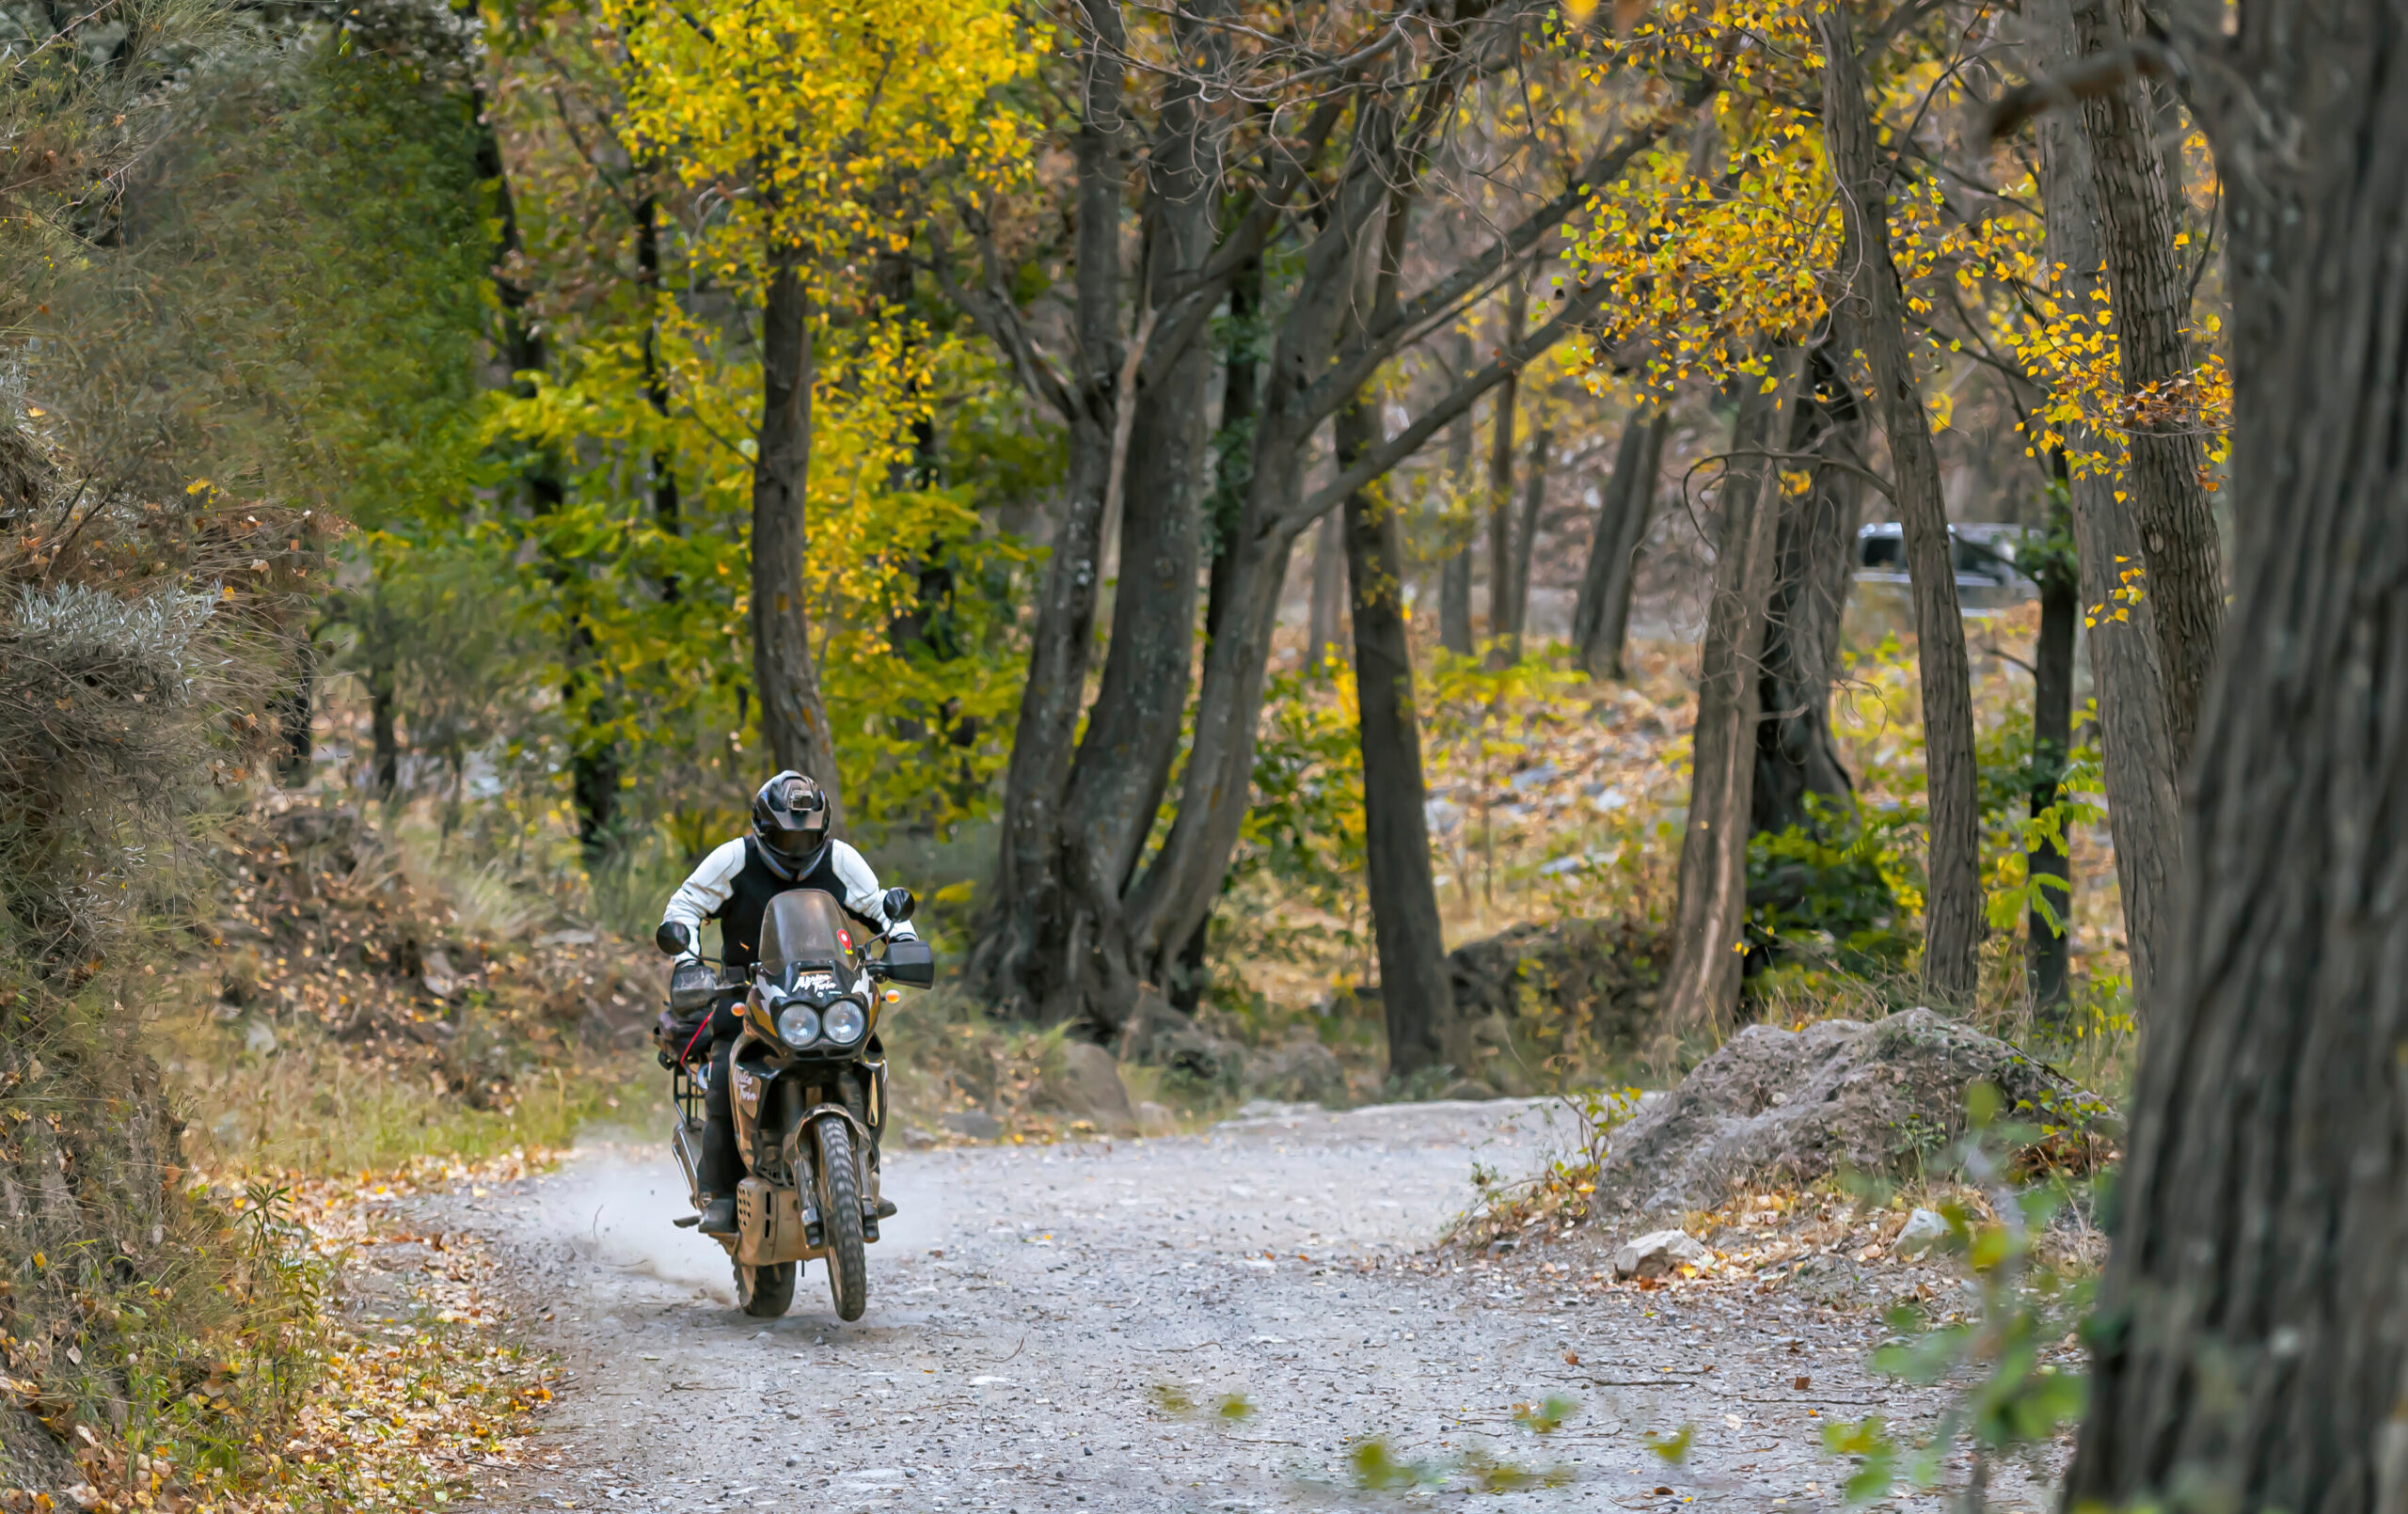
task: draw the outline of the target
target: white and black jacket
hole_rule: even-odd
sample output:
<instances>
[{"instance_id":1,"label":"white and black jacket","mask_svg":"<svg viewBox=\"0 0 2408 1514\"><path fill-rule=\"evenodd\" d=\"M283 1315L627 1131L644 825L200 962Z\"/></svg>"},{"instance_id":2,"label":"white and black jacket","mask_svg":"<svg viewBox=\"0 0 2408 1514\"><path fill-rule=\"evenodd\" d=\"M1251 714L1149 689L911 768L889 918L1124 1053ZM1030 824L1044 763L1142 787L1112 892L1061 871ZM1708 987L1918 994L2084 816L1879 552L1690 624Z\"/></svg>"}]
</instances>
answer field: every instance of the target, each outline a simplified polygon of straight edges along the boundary
<instances>
[{"instance_id":1,"label":"white and black jacket","mask_svg":"<svg viewBox=\"0 0 2408 1514\"><path fill-rule=\"evenodd\" d=\"M720 920L725 962L729 970L748 970L755 963L761 921L771 897L797 888L817 889L839 900L847 912L870 930L898 938L917 938L909 922L890 923L886 917L879 881L859 851L841 840L827 841L810 865L794 874L780 867L751 835L727 842L708 855L673 894L664 912L664 923L683 923L697 942L705 921Z\"/></svg>"}]
</instances>

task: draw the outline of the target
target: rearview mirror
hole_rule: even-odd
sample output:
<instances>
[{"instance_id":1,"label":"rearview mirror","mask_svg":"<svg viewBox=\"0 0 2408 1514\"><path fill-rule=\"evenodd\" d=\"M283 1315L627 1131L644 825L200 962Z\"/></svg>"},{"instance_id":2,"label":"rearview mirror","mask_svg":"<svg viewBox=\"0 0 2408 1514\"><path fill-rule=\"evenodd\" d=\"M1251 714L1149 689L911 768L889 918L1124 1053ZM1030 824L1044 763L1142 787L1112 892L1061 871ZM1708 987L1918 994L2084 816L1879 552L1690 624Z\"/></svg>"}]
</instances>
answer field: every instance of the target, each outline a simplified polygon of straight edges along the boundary
<instances>
[{"instance_id":1,"label":"rearview mirror","mask_svg":"<svg viewBox=\"0 0 2408 1514\"><path fill-rule=\"evenodd\" d=\"M898 923L910 920L915 911L916 900L911 891L906 888L896 887L884 891L881 904L889 923Z\"/></svg>"},{"instance_id":2,"label":"rearview mirror","mask_svg":"<svg viewBox=\"0 0 2408 1514\"><path fill-rule=\"evenodd\" d=\"M691 951L691 936L688 926L683 922L664 921L656 931L656 944L658 950L665 954L676 955Z\"/></svg>"},{"instance_id":3,"label":"rearview mirror","mask_svg":"<svg viewBox=\"0 0 2408 1514\"><path fill-rule=\"evenodd\" d=\"M933 952L927 944L916 939L896 939L889 942L883 965L883 976L894 983L924 988L932 986L935 975Z\"/></svg>"}]
</instances>

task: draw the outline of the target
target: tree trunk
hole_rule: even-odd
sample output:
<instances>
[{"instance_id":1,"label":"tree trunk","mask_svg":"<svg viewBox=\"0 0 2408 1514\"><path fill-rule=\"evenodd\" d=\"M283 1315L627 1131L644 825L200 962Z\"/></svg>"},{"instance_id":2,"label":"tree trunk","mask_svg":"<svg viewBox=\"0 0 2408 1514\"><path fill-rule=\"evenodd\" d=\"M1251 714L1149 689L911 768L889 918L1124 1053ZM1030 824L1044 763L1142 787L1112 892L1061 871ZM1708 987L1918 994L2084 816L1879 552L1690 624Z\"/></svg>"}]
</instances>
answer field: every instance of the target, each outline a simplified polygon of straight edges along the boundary
<instances>
[{"instance_id":1,"label":"tree trunk","mask_svg":"<svg viewBox=\"0 0 2408 1514\"><path fill-rule=\"evenodd\" d=\"M639 279L649 312L642 355L642 386L647 405L664 421L669 416L671 399L666 370L660 361L658 311L663 298L657 197L647 192L640 201L636 214ZM656 447L649 458L655 524L664 534L682 534L679 487L672 455L665 447ZM680 590L673 576L662 580L663 601L676 603Z\"/></svg>"},{"instance_id":2,"label":"tree trunk","mask_svg":"<svg viewBox=\"0 0 2408 1514\"><path fill-rule=\"evenodd\" d=\"M2120 565L2144 561L2141 526L2132 501L2121 497L2112 474L2076 467L2067 482L2077 548L2080 603L2099 608L2087 639L2100 718L2103 774L2134 1000L2146 1017L2153 1010L2158 967L2166 949L2174 880L2182 875L2182 839L2177 803L2177 772L2152 595L2119 603ZM2093 310L2103 254L2086 136L2071 113L2051 112L2037 120L2041 186L2051 263L2064 267L2058 304L2071 310ZM2042 70L2063 70L2080 60L2068 0L2032 0L2031 26ZM2099 449L2103 442L2077 421L2067 426L2066 449L2073 456Z\"/></svg>"},{"instance_id":3,"label":"tree trunk","mask_svg":"<svg viewBox=\"0 0 2408 1514\"><path fill-rule=\"evenodd\" d=\"M798 250L779 247L772 252L772 274L765 295L762 332L764 404L753 473L750 594L753 639L753 675L761 707L761 727L774 763L814 778L827 795L833 823L842 820L842 791L832 730L821 697L805 599L804 571L807 559L806 493L810 452L810 409L813 376L808 292L801 276Z\"/></svg>"},{"instance_id":4,"label":"tree trunk","mask_svg":"<svg viewBox=\"0 0 2408 1514\"><path fill-rule=\"evenodd\" d=\"M1327 666L1327 659L1336 655L1340 605L1346 591L1344 526L1337 514L1324 517L1316 530L1310 565L1308 618L1304 667L1308 674L1318 677Z\"/></svg>"},{"instance_id":5,"label":"tree trunk","mask_svg":"<svg viewBox=\"0 0 2408 1514\"><path fill-rule=\"evenodd\" d=\"M1721 518L1707 624L1701 648L1698 713L1692 738L1692 785L1678 871L1672 960L1667 974L1664 1023L1671 1035L1726 1031L1735 1018L1740 985L1747 905L1747 856L1759 707L1757 672L1777 553L1782 511L1780 471L1762 457L1769 442L1786 437L1799 393L1803 354L1791 347L1780 350L1772 367L1777 385L1768 395L1748 381L1734 432L1733 454L1718 500Z\"/></svg>"},{"instance_id":6,"label":"tree trunk","mask_svg":"<svg viewBox=\"0 0 2408 1514\"><path fill-rule=\"evenodd\" d=\"M1210 456L1209 393L1214 367L1208 343L1192 341L1118 402L1133 405L1121 499L1120 558L1110 638L1098 695L1075 757L1064 809L1065 869L1099 939L1123 932L1121 897L1155 820L1179 748L1192 676L1204 479ZM1196 278L1212 247L1212 145L1195 87L1183 84L1168 92L1149 153L1144 265L1149 272L1146 299L1158 310ZM1105 1031L1116 1030L1134 1005L1137 984L1108 976L1082 996ZM1064 977L1084 977L1086 964L1070 963ZM1108 965L1127 960L1117 946L1103 957Z\"/></svg>"},{"instance_id":7,"label":"tree trunk","mask_svg":"<svg viewBox=\"0 0 2408 1514\"><path fill-rule=\"evenodd\" d=\"M1820 0L1816 26L1827 55L1823 127L1844 213L1846 232L1841 266L1853 270L1843 328L1858 335L1869 363L1892 454L1893 485L1905 536L1916 615L1926 766L1928 851L1923 976L1925 992L1945 1005L1966 1004L1975 993L1983 904L1978 863L1977 780L1968 661L1955 580L1954 555L1928 420L1912 371L1904 332L1904 297L1890 251L1886 205L1887 182L1865 98L1864 79L1845 12L1834 0Z\"/></svg>"},{"instance_id":8,"label":"tree trunk","mask_svg":"<svg viewBox=\"0 0 2408 1514\"><path fill-rule=\"evenodd\" d=\"M1518 380L1518 374L1498 384L1493 402L1488 486L1487 491L1488 527L1489 631L1492 661L1511 661L1518 656L1518 635L1513 602L1513 463ZM1504 316L1504 344L1511 344L1527 323L1528 282L1518 277L1513 281Z\"/></svg>"},{"instance_id":9,"label":"tree trunk","mask_svg":"<svg viewBox=\"0 0 2408 1514\"><path fill-rule=\"evenodd\" d=\"M2408 1507L2408 1445L2400 1407L2408 1374L2408 851L2400 844L2408 749L2408 382L2399 345L2408 297L2408 36L2395 8L2326 0L2244 0L2237 14L2200 5L2171 13L2228 195L2235 381L2232 464L2240 528L2233 616L2202 723L2186 815L2185 876L2133 1102L2114 1243L2090 1333L2095 1356L2087 1415L2065 1491L2067 1506L2219 1508L2352 1514Z\"/></svg>"},{"instance_id":10,"label":"tree trunk","mask_svg":"<svg viewBox=\"0 0 2408 1514\"><path fill-rule=\"evenodd\" d=\"M397 727L397 670L389 638L379 635L372 648L364 676L370 700L372 749L371 793L380 802L390 802L398 796L400 747Z\"/></svg>"},{"instance_id":11,"label":"tree trunk","mask_svg":"<svg viewBox=\"0 0 2408 1514\"><path fill-rule=\"evenodd\" d=\"M1862 484L1857 474L1844 466L1814 466L1807 491L1797 496L1782 492L1774 582L1769 596L1760 673L1755 776L1750 810L1751 831L1775 833L1814 825L1805 802L1810 793L1836 805L1853 797L1853 785L1834 745L1830 720L1830 694L1836 669ZM1841 461L1850 457L1849 435L1861 426L1861 406L1826 353L1814 352L1787 434L1789 452L1819 451Z\"/></svg>"},{"instance_id":12,"label":"tree trunk","mask_svg":"<svg viewBox=\"0 0 2408 1514\"><path fill-rule=\"evenodd\" d=\"M1624 652L1639 555L1651 525L1669 413L1659 409L1643 416L1635 414L1625 424L1613 474L1608 481L1575 614L1573 639L1581 665L1594 678L1620 680L1624 677Z\"/></svg>"},{"instance_id":13,"label":"tree trunk","mask_svg":"<svg viewBox=\"0 0 2408 1514\"><path fill-rule=\"evenodd\" d=\"M1069 456L1060 509L1030 640L1028 671L1006 776L995 891L968 970L983 998L1024 1017L1038 1017L1064 992L1057 968L1069 957L1068 892L1062 878L1061 813L1093 644L1103 508L1110 480L1120 342L1121 71L1115 59L1123 37L1115 0L1081 0L1084 25L1104 45L1081 47L1082 109L1072 142L1076 179L1075 368L1069 386Z\"/></svg>"},{"instance_id":14,"label":"tree trunk","mask_svg":"<svg viewBox=\"0 0 2408 1514\"><path fill-rule=\"evenodd\" d=\"M2041 616L2035 658L2035 691L2030 813L2036 820L2059 802L2071 740L2074 648L2080 606L2077 560L2072 547L2070 508L2063 501L2052 501L2046 545L2035 562L2019 554L2019 564L2031 572L2038 591ZM2070 939L2059 923L2070 921L2072 880L2069 855L2062 841L2042 838L2027 848L2026 869L2036 890L2027 923L2027 979L2037 1023L2061 1031L2070 997Z\"/></svg>"},{"instance_id":15,"label":"tree trunk","mask_svg":"<svg viewBox=\"0 0 2408 1514\"><path fill-rule=\"evenodd\" d=\"M271 709L277 730L277 777L280 788L294 789L306 786L313 775L313 721L317 650L306 622L293 640L293 658L288 676L271 698Z\"/></svg>"},{"instance_id":16,"label":"tree trunk","mask_svg":"<svg viewBox=\"0 0 2408 1514\"><path fill-rule=\"evenodd\" d=\"M2155 140L2156 115L2146 80L2135 78L2115 88L2091 93L2082 105L2100 215L2124 387L2128 393L2178 380L2192 373L2189 288L2174 237L2181 228ZM2178 775L2189 763L2207 681L2217 654L2225 591L2217 529L2205 487L2201 439L2188 431L2131 431L2126 485L2137 508L2168 702L2168 726ZM2073 13L2085 54L2119 47L2147 31L2138 0L2082 0Z\"/></svg>"},{"instance_id":17,"label":"tree trunk","mask_svg":"<svg viewBox=\"0 0 2408 1514\"><path fill-rule=\"evenodd\" d=\"M1376 942L1391 1076L1402 1079L1451 1061L1445 1047L1455 1019L1426 828L1426 796L1410 648L1402 602L1402 555L1395 510L1366 492L1357 492L1342 508L1349 576L1366 824L1366 879ZM1375 406L1361 402L1340 412L1336 422L1338 456L1350 464L1374 435Z\"/></svg>"},{"instance_id":18,"label":"tree trunk","mask_svg":"<svg viewBox=\"0 0 2408 1514\"><path fill-rule=\"evenodd\" d=\"M1475 522L1450 518L1443 537L1448 548L1442 564L1439 601L1439 644L1457 655L1470 655L1475 645L1472 623L1473 541L1477 528ZM1450 430L1446 467L1450 513L1463 505L1469 497L1475 425L1468 411ZM1467 337L1459 339L1457 377L1470 371L1472 364L1471 342Z\"/></svg>"},{"instance_id":19,"label":"tree trunk","mask_svg":"<svg viewBox=\"0 0 2408 1514\"><path fill-rule=\"evenodd\" d=\"M1230 542L1240 527L1251 469L1254 423L1259 402L1259 323L1262 294L1262 268L1255 259L1232 285L1229 298L1228 346L1224 357L1221 428L1215 438L1215 487L1210 507L1209 573L1204 631L1206 648L1221 634L1229 605ZM1197 1011L1211 976L1207 954L1212 910L1209 906L1175 958L1165 988L1168 1001L1184 1014Z\"/></svg>"},{"instance_id":20,"label":"tree trunk","mask_svg":"<svg viewBox=\"0 0 2408 1514\"><path fill-rule=\"evenodd\" d=\"M1542 424L1533 431L1528 460L1522 509L1513 547L1513 561L1510 580L1512 607L1510 631L1518 648L1528 630L1531 576L1536 531L1546 502L1547 457L1552 438L1550 429Z\"/></svg>"}]
</instances>

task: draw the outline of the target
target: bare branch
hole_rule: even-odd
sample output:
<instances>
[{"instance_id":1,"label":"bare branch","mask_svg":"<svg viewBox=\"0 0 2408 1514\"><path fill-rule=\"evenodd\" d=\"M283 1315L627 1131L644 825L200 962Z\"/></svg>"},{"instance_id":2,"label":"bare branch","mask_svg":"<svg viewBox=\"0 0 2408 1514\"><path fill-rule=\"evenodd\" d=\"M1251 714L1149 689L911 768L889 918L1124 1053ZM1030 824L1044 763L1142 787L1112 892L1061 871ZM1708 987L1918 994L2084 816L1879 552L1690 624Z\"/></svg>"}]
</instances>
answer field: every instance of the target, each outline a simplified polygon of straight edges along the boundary
<instances>
[{"instance_id":1,"label":"bare branch","mask_svg":"<svg viewBox=\"0 0 2408 1514\"><path fill-rule=\"evenodd\" d=\"M1366 451L1358 461L1285 516L1282 523L1302 529L1358 490L1396 466L1509 375L1515 374L1583 324L1600 307L1608 289L1605 280L1582 287L1547 323L1507 348L1495 360L1459 382L1456 387L1402 432Z\"/></svg>"},{"instance_id":2,"label":"bare branch","mask_svg":"<svg viewBox=\"0 0 2408 1514\"><path fill-rule=\"evenodd\" d=\"M2173 53L2153 39L2136 39L2083 58L2078 65L2052 75L2041 75L2003 94L1992 107L1982 139L1992 143L2011 134L2022 124L2052 108L2071 108L2077 101L2109 94L2145 75L2179 80L2183 71Z\"/></svg>"}]
</instances>

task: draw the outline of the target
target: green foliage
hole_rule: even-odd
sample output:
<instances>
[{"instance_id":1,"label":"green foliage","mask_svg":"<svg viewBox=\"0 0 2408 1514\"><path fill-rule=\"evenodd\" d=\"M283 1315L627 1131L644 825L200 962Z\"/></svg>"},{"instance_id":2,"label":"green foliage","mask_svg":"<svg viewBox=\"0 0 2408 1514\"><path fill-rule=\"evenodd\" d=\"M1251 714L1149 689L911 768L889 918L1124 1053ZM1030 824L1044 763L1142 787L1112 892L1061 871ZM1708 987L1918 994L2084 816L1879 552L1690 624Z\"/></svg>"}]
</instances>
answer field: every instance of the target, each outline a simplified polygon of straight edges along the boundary
<instances>
[{"instance_id":1,"label":"green foliage","mask_svg":"<svg viewBox=\"0 0 2408 1514\"><path fill-rule=\"evenodd\" d=\"M1357 1443L1348 1454L1349 1469L1355 1487L1365 1490L1394 1490L1438 1484L1445 1478L1445 1469L1441 1463L1399 1460L1385 1437L1375 1437Z\"/></svg>"},{"instance_id":2,"label":"green foliage","mask_svg":"<svg viewBox=\"0 0 2408 1514\"><path fill-rule=\"evenodd\" d=\"M1989 1201L1988 1214L1962 1201L1944 1204L1940 1210L1949 1228L1942 1249L1965 1262L1980 1303L1964 1317L1930 1324L1911 1306L1893 1311L1890 1322L1897 1340L1875 1354L1875 1368L1917 1383L1972 1380L1945 1411L1930 1438L1911 1457L1903 1455L1877 1420L1826 1429L1826 1448L1859 1461L1846 1489L1852 1500L1866 1501L1885 1496L1901 1469L1924 1486L1934 1484L1959 1436L1970 1436L1977 1457L1992 1459L2047 1443L2083 1410L2083 1379L2041 1360L2041 1352L2089 1313L2091 1291L2087 1284L2064 1285L2053 1271L2033 1265L2034 1239L2062 1201L2063 1194L2046 1188L2012 1189L2006 1181L2007 1155L2045 1140L2047 1129L2005 1122L2001 1095L1987 1083L1968 1090L1968 1129L1956 1153L1965 1172Z\"/></svg>"},{"instance_id":3,"label":"green foliage","mask_svg":"<svg viewBox=\"0 0 2408 1514\"><path fill-rule=\"evenodd\" d=\"M1923 819L1920 812L1898 804L1855 804L1834 811L1817 795L1806 798L1812 825L1751 837L1748 853L1749 945L1751 954L1866 978L1899 971L1919 943L1892 877L1921 877L1916 837L1909 834Z\"/></svg>"},{"instance_id":4,"label":"green foliage","mask_svg":"<svg viewBox=\"0 0 2408 1514\"><path fill-rule=\"evenodd\" d=\"M1579 1408L1578 1401L1563 1395L1551 1395L1539 1403L1515 1405L1513 1418L1516 1425L1535 1434L1547 1435L1559 1429Z\"/></svg>"},{"instance_id":5,"label":"green foliage","mask_svg":"<svg viewBox=\"0 0 2408 1514\"><path fill-rule=\"evenodd\" d=\"M1263 728L1257 740L1253 774L1253 801L1241 829L1241 844L1231 870L1232 883L1257 874L1303 891L1327 913L1349 913L1363 873L1365 827L1361 760L1352 670L1341 663L1331 670L1338 696L1333 700L1314 699L1308 690L1314 677L1307 671L1273 674L1266 693Z\"/></svg>"}]
</instances>

